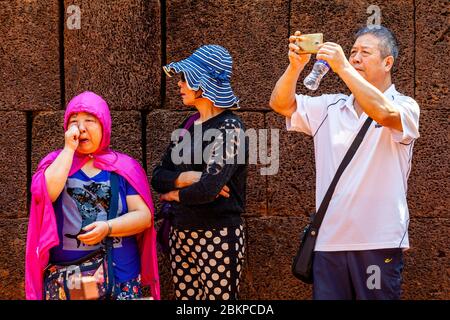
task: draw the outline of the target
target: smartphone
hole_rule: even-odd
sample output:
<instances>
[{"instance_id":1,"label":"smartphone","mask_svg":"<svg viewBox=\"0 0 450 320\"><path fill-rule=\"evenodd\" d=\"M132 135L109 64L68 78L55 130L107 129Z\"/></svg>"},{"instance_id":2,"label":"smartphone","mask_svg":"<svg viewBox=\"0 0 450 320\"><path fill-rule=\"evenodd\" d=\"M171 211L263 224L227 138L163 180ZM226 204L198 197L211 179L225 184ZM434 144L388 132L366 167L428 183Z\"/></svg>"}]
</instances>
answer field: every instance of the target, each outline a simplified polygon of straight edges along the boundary
<instances>
[{"instance_id":1,"label":"smartphone","mask_svg":"<svg viewBox=\"0 0 450 320\"><path fill-rule=\"evenodd\" d=\"M300 49L299 54L316 54L319 50L318 46L323 43L323 34L321 33L316 33L312 34L303 34L299 36L296 37L296 39L295 43Z\"/></svg>"}]
</instances>

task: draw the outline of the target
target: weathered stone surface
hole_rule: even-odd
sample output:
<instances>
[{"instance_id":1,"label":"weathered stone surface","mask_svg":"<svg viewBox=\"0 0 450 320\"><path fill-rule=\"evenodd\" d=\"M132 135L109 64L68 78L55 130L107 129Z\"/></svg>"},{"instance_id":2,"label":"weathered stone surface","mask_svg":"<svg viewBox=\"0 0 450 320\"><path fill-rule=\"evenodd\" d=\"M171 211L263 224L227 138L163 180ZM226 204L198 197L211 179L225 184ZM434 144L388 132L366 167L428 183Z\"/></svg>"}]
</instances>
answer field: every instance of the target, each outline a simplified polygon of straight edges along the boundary
<instances>
[{"instance_id":1,"label":"weathered stone surface","mask_svg":"<svg viewBox=\"0 0 450 320\"><path fill-rule=\"evenodd\" d=\"M246 212L245 216L263 215L267 215L267 201L266 197L267 183L267 176L261 175L261 168L266 167L264 164L262 166L258 155L258 164L248 164L246 199ZM260 134L259 129L265 128L265 119L264 114L256 112L238 112L237 114L240 116L246 127L246 130L255 130L256 134ZM249 144L249 152L257 152L260 147L259 142L257 146Z\"/></svg>"},{"instance_id":2,"label":"weathered stone surface","mask_svg":"<svg viewBox=\"0 0 450 320\"><path fill-rule=\"evenodd\" d=\"M112 149L129 155L138 161L143 165L142 127L141 114L140 112L132 111L114 111L111 113L112 119L112 128L111 143L110 145Z\"/></svg>"},{"instance_id":3,"label":"weathered stone surface","mask_svg":"<svg viewBox=\"0 0 450 320\"><path fill-rule=\"evenodd\" d=\"M24 259L27 224L26 198L27 176L27 123L25 114L17 111L33 110L32 133L31 166L32 174L44 155L64 146L63 117L59 77L64 77L66 102L82 90L92 90L104 96L113 110L113 130L111 146L116 150L127 153L142 162L145 157L149 176L169 143L171 133L194 109L182 105L177 88L177 79L167 79L161 84L161 60L175 61L186 57L202 44L215 43L227 47L234 58L233 88L241 100L242 109L238 112L248 128L280 129L280 165L278 175L260 176L261 163L249 165L246 220L247 242L246 260L240 295L241 299L311 299L311 288L291 276L291 260L297 249L299 234L306 223L306 215L314 210L315 182L313 143L310 137L300 133L286 133L284 118L267 111L271 91L287 65L287 37L297 29L305 33L324 32L326 41L334 41L342 45L347 55L353 42L353 34L374 12L366 12L371 3L367 0L257 1L166 1L166 36L161 38L160 1L129 0L116 3L93 1L64 1L64 12L59 12L59 3L49 1L29 1L15 2L0 0L2 10L0 78L1 144L3 198L0 220L0 299L24 299ZM395 2L383 0L376 3L381 10L381 23L394 31L400 42L400 59L393 80L399 92L416 98L421 108L420 129L421 136L415 143L408 187L408 201L411 217L409 230L411 247L405 254L403 299L450 299L448 268L449 262L448 147L448 50L447 1L402 0ZM330 72L317 92L308 92L301 83L313 65L312 60L299 79L298 92L312 95L348 91L342 81ZM162 299L174 299L168 258L159 254ZM69 30L66 23L71 13L66 11L72 3L81 7L81 30ZM147 115L146 146L142 140L142 109L167 108L153 111ZM59 34L60 13L64 21L64 39ZM60 68L60 45L64 51L64 73ZM166 88L165 101L160 100L161 85ZM162 39L167 39L167 48L161 48Z\"/></svg>"},{"instance_id":4,"label":"weathered stone surface","mask_svg":"<svg viewBox=\"0 0 450 320\"><path fill-rule=\"evenodd\" d=\"M2 244L0 247L0 300L11 299L24 299L25 297L24 281L25 251L28 219L24 218L19 219L0 219L0 240Z\"/></svg>"},{"instance_id":5,"label":"weathered stone surface","mask_svg":"<svg viewBox=\"0 0 450 320\"><path fill-rule=\"evenodd\" d=\"M306 223L305 217L265 217L261 218L246 218L246 232L247 240L246 261L244 268L240 299L253 299L276 300L280 299L291 300L295 300L312 299L311 286L305 284L295 278L291 272L291 262L298 248L299 240L299 235Z\"/></svg>"},{"instance_id":6,"label":"weathered stone surface","mask_svg":"<svg viewBox=\"0 0 450 320\"><path fill-rule=\"evenodd\" d=\"M34 173L40 160L48 154L53 151L64 147L64 130L63 128L64 114L63 110L58 112L45 112L37 113L33 119L32 142L32 172ZM131 156L137 160L142 164L142 159L141 118L140 112L135 111L111 111L112 121L111 148L116 151L125 153Z\"/></svg>"},{"instance_id":7,"label":"weathered stone surface","mask_svg":"<svg viewBox=\"0 0 450 320\"><path fill-rule=\"evenodd\" d=\"M161 68L160 12L159 1L128 0L120 2L88 1L80 1L76 3L81 11L81 28L71 30L65 24L64 37L64 57L66 93L67 102L75 95L86 90L93 91L103 96L108 102L111 108L117 110L142 110L159 104ZM66 19L72 21L74 13L70 11L66 15ZM65 0L65 11L74 2Z\"/></svg>"},{"instance_id":8,"label":"weathered stone surface","mask_svg":"<svg viewBox=\"0 0 450 320\"><path fill-rule=\"evenodd\" d=\"M24 112L0 112L0 126L2 129L0 132L0 157L1 161L0 170L0 182L2 193L1 199L0 218L17 218L26 216L27 186L27 146L26 117Z\"/></svg>"},{"instance_id":9,"label":"weathered stone surface","mask_svg":"<svg viewBox=\"0 0 450 320\"><path fill-rule=\"evenodd\" d=\"M285 118L274 113L268 113L266 117L267 128L276 128L280 129L280 139L279 143L280 163L279 173L272 176L268 176L268 215L292 216L307 215L315 210L315 173L314 150L312 138L304 134L297 132L287 132L285 128Z\"/></svg>"},{"instance_id":10,"label":"weathered stone surface","mask_svg":"<svg viewBox=\"0 0 450 320\"><path fill-rule=\"evenodd\" d=\"M411 248L405 252L405 266L403 276L403 299L419 300L439 299L446 300L450 299L449 280L450 250L449 236L450 230L450 220L447 218L420 218L411 220L409 229L410 243Z\"/></svg>"},{"instance_id":11,"label":"weathered stone surface","mask_svg":"<svg viewBox=\"0 0 450 320\"><path fill-rule=\"evenodd\" d=\"M220 1L195 1L173 0L167 2L167 59L168 63L186 58L196 49L202 45L209 44L219 44L228 49L233 58L233 67L232 86L236 94L241 100L241 108L246 109L267 109L271 92L277 80L273 75L280 75L287 62L286 51L288 28L288 2L279 0L273 1L264 0L260 1L238 1L234 0ZM183 109L177 89L178 76L167 80L167 105L171 108Z\"/></svg>"},{"instance_id":12,"label":"weathered stone surface","mask_svg":"<svg viewBox=\"0 0 450 320\"><path fill-rule=\"evenodd\" d=\"M186 119L193 109L186 108L186 112L176 112L165 110L166 111L159 110L151 112L148 116L147 121L147 159L148 173L150 174L156 165L160 163L162 157L166 149L170 145L172 131L179 127L185 118Z\"/></svg>"},{"instance_id":13,"label":"weathered stone surface","mask_svg":"<svg viewBox=\"0 0 450 320\"><path fill-rule=\"evenodd\" d=\"M432 110L437 109L448 114L450 107L448 96L449 72L449 37L448 14L448 2L444 0L436 0L430 1L420 0L416 2L416 58L415 62L416 74L416 96L422 110Z\"/></svg>"},{"instance_id":14,"label":"weathered stone surface","mask_svg":"<svg viewBox=\"0 0 450 320\"><path fill-rule=\"evenodd\" d=\"M412 167L408 184L408 202L411 212L411 217L437 217L450 218L449 205L449 200L445 195L449 194L450 190L449 181L449 170L448 133L448 115L442 110L423 110L422 108L420 117L419 130L421 137L415 141L413 152L413 156Z\"/></svg>"},{"instance_id":15,"label":"weathered stone surface","mask_svg":"<svg viewBox=\"0 0 450 320\"><path fill-rule=\"evenodd\" d=\"M414 22L413 17L414 9L412 0L405 0L393 2L385 0L379 1L375 4L369 0L346 1L340 0L327 1L323 0L315 0L311 1L292 1L290 32L293 34L297 29L303 33L310 33L323 32L325 41L336 42L342 46L347 57L354 42L354 33L361 27L365 26L369 20L373 24L374 11L368 10L371 5L377 5L381 14L381 24L391 29L399 40L400 52L397 66L393 76L393 82L398 90L409 97L414 95ZM336 74L330 72L325 76L321 85L316 92L311 92L304 87L303 80L310 71L316 56L312 56L311 61L300 76L299 83L297 87L299 92L310 95L320 95L326 93L349 92L345 85Z\"/></svg>"},{"instance_id":16,"label":"weathered stone surface","mask_svg":"<svg viewBox=\"0 0 450 320\"><path fill-rule=\"evenodd\" d=\"M31 110L56 109L60 108L59 38L58 29L59 6L57 1L0 1L1 11L0 36L0 50L1 54L0 65L0 110Z\"/></svg>"},{"instance_id":17,"label":"weathered stone surface","mask_svg":"<svg viewBox=\"0 0 450 320\"><path fill-rule=\"evenodd\" d=\"M40 161L48 154L53 151L64 147L64 131L63 127L64 115L63 111L54 112L48 111L46 112L41 112L34 114L32 126L32 150L31 154L32 170L32 174L34 174Z\"/></svg>"}]
</instances>

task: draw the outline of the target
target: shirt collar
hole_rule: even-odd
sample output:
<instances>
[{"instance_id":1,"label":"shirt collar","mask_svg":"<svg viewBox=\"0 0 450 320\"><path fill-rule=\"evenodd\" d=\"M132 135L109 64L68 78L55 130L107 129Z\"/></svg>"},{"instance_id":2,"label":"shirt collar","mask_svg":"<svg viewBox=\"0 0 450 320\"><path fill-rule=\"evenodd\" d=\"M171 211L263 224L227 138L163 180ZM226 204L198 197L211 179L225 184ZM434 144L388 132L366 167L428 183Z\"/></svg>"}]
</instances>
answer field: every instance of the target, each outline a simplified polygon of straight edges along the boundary
<instances>
[{"instance_id":1,"label":"shirt collar","mask_svg":"<svg viewBox=\"0 0 450 320\"><path fill-rule=\"evenodd\" d=\"M394 96L399 93L395 90L395 86L396 85L392 84L391 85L388 89L387 88L383 94L388 98L391 100L393 100L393 96ZM355 95L351 94L344 104L342 104L340 108L342 109L342 108L346 107L350 109L354 108L353 107L354 100L354 96Z\"/></svg>"}]
</instances>

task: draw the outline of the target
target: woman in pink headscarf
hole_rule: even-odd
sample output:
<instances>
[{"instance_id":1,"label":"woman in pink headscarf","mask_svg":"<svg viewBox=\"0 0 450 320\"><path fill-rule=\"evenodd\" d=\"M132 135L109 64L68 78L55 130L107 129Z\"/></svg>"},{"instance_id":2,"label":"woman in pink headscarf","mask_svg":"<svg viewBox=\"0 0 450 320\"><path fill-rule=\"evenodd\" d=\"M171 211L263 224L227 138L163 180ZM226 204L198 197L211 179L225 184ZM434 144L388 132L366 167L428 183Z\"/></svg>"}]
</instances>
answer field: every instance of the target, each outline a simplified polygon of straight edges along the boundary
<instances>
[{"instance_id":1,"label":"woman in pink headscarf","mask_svg":"<svg viewBox=\"0 0 450 320\"><path fill-rule=\"evenodd\" d=\"M153 299L159 299L159 284L153 218L154 210L146 174L138 162L130 157L109 149L111 130L111 117L107 103L99 96L91 92L85 92L71 99L64 116L65 144L63 149L50 153L41 161L33 178L31 189L32 197L26 249L26 299L59 299L50 292L44 292L43 283L44 269L49 264L61 264L83 258L98 249L106 237L114 237L114 245L112 251L115 285L112 295L112 299L133 299L142 297L141 285L150 285ZM115 172L118 176L118 210L116 218L107 220L107 215L111 193L110 172Z\"/></svg>"}]
</instances>

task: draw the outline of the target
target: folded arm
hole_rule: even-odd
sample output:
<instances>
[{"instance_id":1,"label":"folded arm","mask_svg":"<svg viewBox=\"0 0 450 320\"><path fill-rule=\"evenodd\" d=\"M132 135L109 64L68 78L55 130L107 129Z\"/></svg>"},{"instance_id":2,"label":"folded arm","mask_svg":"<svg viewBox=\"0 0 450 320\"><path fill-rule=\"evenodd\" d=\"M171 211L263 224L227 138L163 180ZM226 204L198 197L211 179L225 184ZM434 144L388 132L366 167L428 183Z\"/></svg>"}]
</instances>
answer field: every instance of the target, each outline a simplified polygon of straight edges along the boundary
<instances>
[{"instance_id":1,"label":"folded arm","mask_svg":"<svg viewBox=\"0 0 450 320\"><path fill-rule=\"evenodd\" d=\"M202 172L198 181L186 187L179 190L174 190L161 196L161 200L176 201L186 205L197 205L212 202L220 195L228 198L230 190L226 185L233 175L243 156L245 162L245 152L243 148L245 139L239 125L230 123L219 129L223 131L220 136L216 137L211 147L206 169ZM229 139L226 137L234 137Z\"/></svg>"},{"instance_id":2,"label":"folded arm","mask_svg":"<svg viewBox=\"0 0 450 320\"><path fill-rule=\"evenodd\" d=\"M270 107L276 112L289 118L295 112L296 108L295 94L297 82L300 74L310 59L311 54L298 54L299 48L294 42L296 41L296 37L301 33L297 31L294 36L289 37L289 48L288 57L290 62L287 68L276 84L271 95L270 102Z\"/></svg>"}]
</instances>

